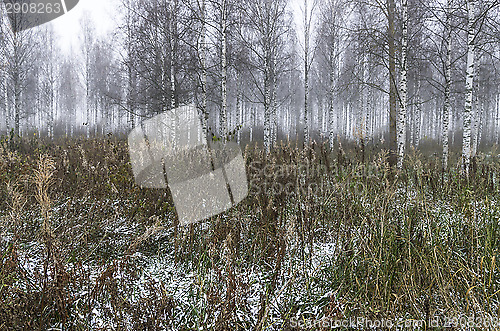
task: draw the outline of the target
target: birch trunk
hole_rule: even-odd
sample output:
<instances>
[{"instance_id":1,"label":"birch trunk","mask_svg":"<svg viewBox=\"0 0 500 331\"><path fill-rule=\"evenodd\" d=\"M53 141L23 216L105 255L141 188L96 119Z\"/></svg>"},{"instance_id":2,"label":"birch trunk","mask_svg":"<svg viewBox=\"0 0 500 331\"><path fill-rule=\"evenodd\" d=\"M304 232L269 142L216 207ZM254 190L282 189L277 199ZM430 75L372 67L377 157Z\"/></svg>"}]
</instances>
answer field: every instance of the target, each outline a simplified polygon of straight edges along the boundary
<instances>
[{"instance_id":1,"label":"birch trunk","mask_svg":"<svg viewBox=\"0 0 500 331\"><path fill-rule=\"evenodd\" d=\"M54 92L55 88L54 87L54 82L51 82L51 89L49 99L50 107L48 117L48 134L51 139L54 138L54 132L55 112L55 108L56 106Z\"/></svg>"},{"instance_id":2,"label":"birch trunk","mask_svg":"<svg viewBox=\"0 0 500 331\"><path fill-rule=\"evenodd\" d=\"M239 145L241 138L242 121L243 115L243 108L241 98L242 93L241 88L241 79L239 76L237 84L238 88L237 94L236 107L236 141Z\"/></svg>"},{"instance_id":3,"label":"birch trunk","mask_svg":"<svg viewBox=\"0 0 500 331\"><path fill-rule=\"evenodd\" d=\"M14 37L14 66L13 70L14 96L14 134L18 136L20 135L20 128L21 96L20 68L21 62L19 51L20 43L18 37L18 33L13 31Z\"/></svg>"},{"instance_id":4,"label":"birch trunk","mask_svg":"<svg viewBox=\"0 0 500 331\"><path fill-rule=\"evenodd\" d=\"M452 41L451 14L452 0L448 0L447 6L446 21L446 33L444 37L444 40L446 48L446 56L445 79L445 96L443 112L443 122L442 135L443 143L442 166L443 170L448 170L449 140L449 126L450 110L451 102L450 98L451 78L451 49Z\"/></svg>"},{"instance_id":5,"label":"birch trunk","mask_svg":"<svg viewBox=\"0 0 500 331\"><path fill-rule=\"evenodd\" d=\"M88 29L88 22L85 22L84 30L85 32L84 38L85 56L85 92L86 94L84 102L85 102L86 120L86 134L87 140L90 136L90 128L91 112L90 114L91 98L90 87L91 81L91 67L90 69L91 63L91 49L93 42L93 37L90 33L91 30Z\"/></svg>"},{"instance_id":6,"label":"birch trunk","mask_svg":"<svg viewBox=\"0 0 500 331\"><path fill-rule=\"evenodd\" d=\"M335 19L336 17L335 8L332 0L331 3L331 13L330 32L331 36L330 45L330 72L329 109L328 120L329 118L329 145L332 150L334 146L335 133L334 128L335 104L335 77L336 59L335 55L336 49L335 45L336 39L335 37L336 33L336 29L335 25L336 23Z\"/></svg>"},{"instance_id":7,"label":"birch trunk","mask_svg":"<svg viewBox=\"0 0 500 331\"><path fill-rule=\"evenodd\" d=\"M127 120L131 128L135 127L135 112L133 95L136 83L136 77L135 72L132 68L132 64L130 63L131 59L131 50L129 47L129 59L128 70L127 99L127 107L129 111Z\"/></svg>"},{"instance_id":8,"label":"birch trunk","mask_svg":"<svg viewBox=\"0 0 500 331\"><path fill-rule=\"evenodd\" d=\"M135 115L136 110L134 107L134 100L133 96L136 84L136 72L133 68L134 62L133 43L132 45L133 38L132 17L133 11L131 7L131 1L129 0L127 4L126 23L127 52L128 60L127 67L127 97L126 99L128 112L127 121L130 127L134 129L136 120Z\"/></svg>"},{"instance_id":9,"label":"birch trunk","mask_svg":"<svg viewBox=\"0 0 500 331\"><path fill-rule=\"evenodd\" d=\"M304 143L305 145L309 144L310 137L309 130L309 125L308 120L309 112L308 110L309 106L308 102L309 92L309 33L310 27L308 15L308 0L304 0Z\"/></svg>"},{"instance_id":10,"label":"birch trunk","mask_svg":"<svg viewBox=\"0 0 500 331\"><path fill-rule=\"evenodd\" d=\"M496 114L496 144L498 145L500 141L500 94L497 94L496 99L496 105L497 109Z\"/></svg>"},{"instance_id":11,"label":"birch trunk","mask_svg":"<svg viewBox=\"0 0 500 331\"><path fill-rule=\"evenodd\" d=\"M175 96L176 85L175 80L174 56L173 45L172 46L172 47L170 59L170 93L171 91L170 100L170 109L174 109L176 105Z\"/></svg>"},{"instance_id":12,"label":"birch trunk","mask_svg":"<svg viewBox=\"0 0 500 331\"><path fill-rule=\"evenodd\" d=\"M253 142L253 136L254 120L254 107L252 106L250 110L250 120L249 137L249 141L252 142Z\"/></svg>"},{"instance_id":13,"label":"birch trunk","mask_svg":"<svg viewBox=\"0 0 500 331\"><path fill-rule=\"evenodd\" d=\"M466 84L466 96L463 117L463 146L462 151L463 165L465 173L469 173L470 160L472 151L471 140L471 118L472 114L473 92L475 57L475 30L474 26L475 14L475 0L467 0L468 22L468 29L467 46L468 44L467 59Z\"/></svg>"},{"instance_id":14,"label":"birch trunk","mask_svg":"<svg viewBox=\"0 0 500 331\"><path fill-rule=\"evenodd\" d=\"M264 146L267 153L270 153L271 147L271 106L269 100L270 102L271 95L269 77L266 77L265 79L264 86L265 90L264 113Z\"/></svg>"},{"instance_id":15,"label":"birch trunk","mask_svg":"<svg viewBox=\"0 0 500 331\"><path fill-rule=\"evenodd\" d=\"M8 61L4 58L1 63L1 69L2 89L3 98L2 107L3 115L4 113L5 126L8 133L10 125L10 117L8 103L8 91L7 87L8 79L8 69L9 65ZM0 28L0 40L7 40L7 34L3 28ZM2 51L5 55L6 51L6 47L5 42L2 46ZM4 10L1 7L0 10ZM0 22L4 21L2 19Z\"/></svg>"},{"instance_id":16,"label":"birch trunk","mask_svg":"<svg viewBox=\"0 0 500 331\"><path fill-rule=\"evenodd\" d=\"M417 79L416 94L416 99L415 97L416 102L415 109L415 120L414 118L415 124L415 147L419 147L422 129L422 111L421 107L420 88L421 86L420 79Z\"/></svg>"},{"instance_id":17,"label":"birch trunk","mask_svg":"<svg viewBox=\"0 0 500 331\"><path fill-rule=\"evenodd\" d=\"M456 117L453 112L450 111L450 130L449 130L451 134L451 145L454 145L455 143L455 132L456 124L455 126Z\"/></svg>"},{"instance_id":18,"label":"birch trunk","mask_svg":"<svg viewBox=\"0 0 500 331\"><path fill-rule=\"evenodd\" d=\"M222 101L220 119L220 133L223 140L227 139L228 132L227 121L227 4L226 0L221 0L220 7L221 5L221 41L222 45L221 58L221 66L222 76L221 85Z\"/></svg>"},{"instance_id":19,"label":"birch trunk","mask_svg":"<svg viewBox=\"0 0 500 331\"><path fill-rule=\"evenodd\" d=\"M334 70L335 69L331 69L330 76L330 90L329 111L328 117L329 121L329 145L332 150L334 146L335 133L334 122L335 111L334 106L335 99L334 101L334 99L335 91L334 74ZM332 62L332 68L334 64Z\"/></svg>"},{"instance_id":20,"label":"birch trunk","mask_svg":"<svg viewBox=\"0 0 500 331\"><path fill-rule=\"evenodd\" d=\"M476 150L478 134L479 118L479 101L476 93L473 98L474 100L472 110L472 123L471 142L472 146L471 153L471 157L475 157L476 155ZM477 94L477 90L476 88L476 92ZM477 83L476 86L477 88Z\"/></svg>"},{"instance_id":21,"label":"birch trunk","mask_svg":"<svg viewBox=\"0 0 500 331\"><path fill-rule=\"evenodd\" d=\"M479 84L477 80L474 80L473 87L475 84L475 92L473 96L472 117L472 127L471 140L472 148L471 157L475 157L477 152L477 146L479 133L480 111L480 106L478 92L479 94ZM474 72L474 77L477 77L479 73L479 60L476 55L475 61Z\"/></svg>"},{"instance_id":22,"label":"birch trunk","mask_svg":"<svg viewBox=\"0 0 500 331\"><path fill-rule=\"evenodd\" d=\"M364 87L363 98L363 102L364 106L363 113L363 135L364 143L366 144L369 134L370 109L370 97L369 92L370 88L366 83ZM364 56L364 71L363 75L365 82L369 82L370 77L369 76L369 57L366 49Z\"/></svg>"},{"instance_id":23,"label":"birch trunk","mask_svg":"<svg viewBox=\"0 0 500 331\"><path fill-rule=\"evenodd\" d=\"M369 120L368 135L373 142L374 135L375 125L375 110L373 102L373 89L370 87L368 87L367 107L368 111ZM369 55L368 59L369 63L369 75L371 72L371 58Z\"/></svg>"},{"instance_id":24,"label":"birch trunk","mask_svg":"<svg viewBox=\"0 0 500 331\"><path fill-rule=\"evenodd\" d=\"M264 79L264 146L267 153L269 153L271 149L271 112L272 114L271 104L270 99L271 101L271 71L272 73L271 62L270 47L269 42L267 42L266 59Z\"/></svg>"},{"instance_id":25,"label":"birch trunk","mask_svg":"<svg viewBox=\"0 0 500 331\"><path fill-rule=\"evenodd\" d=\"M277 92L278 84L277 86L276 64L276 56L273 56L273 82L272 103L272 115L273 119L272 128L273 128L272 135L272 145L276 147L278 135L278 121L277 96Z\"/></svg>"},{"instance_id":26,"label":"birch trunk","mask_svg":"<svg viewBox=\"0 0 500 331\"><path fill-rule=\"evenodd\" d=\"M48 135L51 140L54 136L54 125L56 109L56 97L55 93L56 89L56 81L54 63L54 36L52 30L46 30L45 34L47 45L47 51L46 55L48 59L47 77L49 89L48 93L49 101L48 117L47 121L48 127Z\"/></svg>"},{"instance_id":27,"label":"birch trunk","mask_svg":"<svg viewBox=\"0 0 500 331\"><path fill-rule=\"evenodd\" d=\"M176 33L177 27L176 16L177 4L176 0L172 1L174 2L169 2L170 10L169 28L170 36L170 57L169 65L170 83L170 110L175 109L176 105L176 100L175 96L176 90L176 81L175 65L174 58L175 60L176 42ZM172 137L173 147L177 147L176 143L178 135L178 119L173 115L173 130L171 130L173 136Z\"/></svg>"},{"instance_id":28,"label":"birch trunk","mask_svg":"<svg viewBox=\"0 0 500 331\"><path fill-rule=\"evenodd\" d=\"M396 78L396 64L395 58L396 54L395 43L395 4L394 0L387 0L388 18L388 38L389 60L389 84L390 86L389 95L389 148L390 152L389 157L389 163L391 167L396 166L398 157L397 125L397 121Z\"/></svg>"},{"instance_id":29,"label":"birch trunk","mask_svg":"<svg viewBox=\"0 0 500 331\"><path fill-rule=\"evenodd\" d=\"M170 50L169 58L170 90L170 109L174 109L176 106L175 91L176 93L176 81L175 83L176 76L175 69L175 65L174 58L175 60L176 43L176 39L175 41L176 36L177 24L176 19L177 1L175 0L169 2L170 12L169 26L170 38Z\"/></svg>"},{"instance_id":30,"label":"birch trunk","mask_svg":"<svg viewBox=\"0 0 500 331\"><path fill-rule=\"evenodd\" d=\"M3 104L3 108L5 116L5 122L7 130L11 129L10 128L11 122L11 114L9 106L8 87L7 89L8 79L7 64L6 64L3 70L3 92L4 96Z\"/></svg>"},{"instance_id":31,"label":"birch trunk","mask_svg":"<svg viewBox=\"0 0 500 331\"><path fill-rule=\"evenodd\" d=\"M407 93L408 89L407 82L407 63L408 33L408 0L402 0L403 21L402 40L402 54L401 77L401 102L399 114L398 119L398 158L397 165L398 169L402 169L405 150L406 140L406 124L407 102Z\"/></svg>"},{"instance_id":32,"label":"birch trunk","mask_svg":"<svg viewBox=\"0 0 500 331\"><path fill-rule=\"evenodd\" d=\"M202 97L201 114L202 130L205 137L208 137L208 120L207 97L207 68L206 59L207 55L206 36L206 0L201 0L201 25L202 23L201 30L200 53L201 67L201 77Z\"/></svg>"},{"instance_id":33,"label":"birch trunk","mask_svg":"<svg viewBox=\"0 0 500 331\"><path fill-rule=\"evenodd\" d=\"M474 126L474 133L475 131L473 146L473 154L474 158L477 154L478 148L481 140L481 136L483 124L482 118L483 119L484 106L484 102L479 102L479 97L476 97L476 118Z\"/></svg>"}]
</instances>

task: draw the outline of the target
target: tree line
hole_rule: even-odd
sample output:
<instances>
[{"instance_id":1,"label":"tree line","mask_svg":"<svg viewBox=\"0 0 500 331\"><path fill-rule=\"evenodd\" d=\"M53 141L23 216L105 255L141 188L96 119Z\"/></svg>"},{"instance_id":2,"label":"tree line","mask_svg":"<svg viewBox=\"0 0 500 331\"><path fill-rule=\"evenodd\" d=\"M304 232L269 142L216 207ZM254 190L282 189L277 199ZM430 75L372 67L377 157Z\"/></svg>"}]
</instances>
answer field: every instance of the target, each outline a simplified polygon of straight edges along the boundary
<instances>
[{"instance_id":1,"label":"tree line","mask_svg":"<svg viewBox=\"0 0 500 331\"><path fill-rule=\"evenodd\" d=\"M60 49L56 32L51 25L14 33L3 16L0 33L1 60L0 77L0 130L18 135L83 135L87 137L112 133L126 133L144 119L184 104L194 104L198 107L204 130L212 135L243 141L261 141L268 152L279 140L296 139L302 142L325 141L333 147L338 139L355 140L363 145L369 142L389 144L391 164L401 166L407 146L418 146L424 141L436 141L442 145L443 168L447 167L450 144L461 144L463 161L466 169L481 143L498 144L500 136L500 33L499 0L297 0L122 0L116 10L119 23L114 32L104 35L97 33L90 13L84 14L79 23L81 28L78 45L68 53Z\"/></svg>"}]
</instances>

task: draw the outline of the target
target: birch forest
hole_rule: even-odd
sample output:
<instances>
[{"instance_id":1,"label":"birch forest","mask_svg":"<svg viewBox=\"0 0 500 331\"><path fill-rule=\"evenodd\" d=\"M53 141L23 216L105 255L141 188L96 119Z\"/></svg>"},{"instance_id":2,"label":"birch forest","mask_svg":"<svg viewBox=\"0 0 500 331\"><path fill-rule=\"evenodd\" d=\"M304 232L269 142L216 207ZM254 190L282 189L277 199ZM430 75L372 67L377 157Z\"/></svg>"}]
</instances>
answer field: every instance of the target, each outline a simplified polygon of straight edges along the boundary
<instances>
[{"instance_id":1,"label":"birch forest","mask_svg":"<svg viewBox=\"0 0 500 331\"><path fill-rule=\"evenodd\" d=\"M500 0L111 0L104 6L92 6L92 0L82 0L65 15L70 27L57 22L62 18L28 29L17 29L15 9L40 0L0 0L0 273L0 330L273 330L458 329L491 330L500 328L500 117ZM178 200L171 188L146 188L136 184L129 133L146 128L144 122L187 106L195 108L200 121L198 138L239 144L248 184L248 196L235 204L227 174L223 171L233 207L202 221L184 225L180 220ZM69 38L61 37L70 28L77 32Z\"/></svg>"},{"instance_id":2,"label":"birch forest","mask_svg":"<svg viewBox=\"0 0 500 331\"><path fill-rule=\"evenodd\" d=\"M238 142L262 142L268 152L280 141L327 142L332 148L339 139L387 146L400 168L407 149L430 143L442 145L443 168L447 167L450 146L462 146L462 155L466 166L482 146L498 145L500 129L499 34L498 1L372 1L287 1L179 0L165 1L150 0L115 3L116 29L105 35L96 33L90 11L80 18L79 46L66 53L58 48L57 33L49 24L14 35L7 24L3 23L1 43L3 57L1 93L1 129L5 134L46 136L93 137L127 132L144 119L184 104L195 104L214 133L221 136L234 132Z\"/></svg>"}]
</instances>

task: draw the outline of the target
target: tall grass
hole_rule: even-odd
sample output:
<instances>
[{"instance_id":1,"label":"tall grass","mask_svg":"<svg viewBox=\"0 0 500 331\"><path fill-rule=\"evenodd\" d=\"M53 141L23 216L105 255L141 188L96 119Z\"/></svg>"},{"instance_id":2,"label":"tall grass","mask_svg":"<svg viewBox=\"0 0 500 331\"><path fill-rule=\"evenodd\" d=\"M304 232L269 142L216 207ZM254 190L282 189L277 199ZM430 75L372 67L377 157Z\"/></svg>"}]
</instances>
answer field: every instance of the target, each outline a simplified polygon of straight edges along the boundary
<instances>
[{"instance_id":1,"label":"tall grass","mask_svg":"<svg viewBox=\"0 0 500 331\"><path fill-rule=\"evenodd\" d=\"M2 234L0 248L0 329L58 329L191 330L296 330L294 321L339 320L360 317L368 319L421 320L423 328L430 328L437 317L450 321L455 317L493 318L499 316L500 287L498 266L500 161L495 151L479 155L469 176L464 178L455 154L450 170L443 172L437 155L411 150L401 171L397 172L387 166L387 153L376 146L368 145L361 148L345 142L332 151L320 144L301 149L284 142L267 155L259 146L247 145L244 151L251 194L239 206L206 221L185 227L178 226L171 196L164 190L140 189L134 185L125 141L111 139L89 140L61 140L54 142L22 140L12 144L0 143L0 182ZM303 323L304 329L319 329L318 325Z\"/></svg>"}]
</instances>

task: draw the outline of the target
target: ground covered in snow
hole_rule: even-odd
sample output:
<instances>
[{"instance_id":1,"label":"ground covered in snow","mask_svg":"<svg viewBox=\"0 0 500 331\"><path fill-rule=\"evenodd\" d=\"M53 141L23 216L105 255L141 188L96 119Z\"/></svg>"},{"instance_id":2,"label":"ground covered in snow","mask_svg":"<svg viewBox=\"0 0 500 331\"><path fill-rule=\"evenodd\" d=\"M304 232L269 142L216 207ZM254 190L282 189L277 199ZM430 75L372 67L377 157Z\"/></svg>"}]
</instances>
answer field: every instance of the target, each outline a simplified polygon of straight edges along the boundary
<instances>
[{"instance_id":1,"label":"ground covered in snow","mask_svg":"<svg viewBox=\"0 0 500 331\"><path fill-rule=\"evenodd\" d=\"M387 167L385 152L374 153L361 162L354 151L299 150L285 145L266 155L256 147L244 150L251 193L240 205L211 219L186 227L178 224L168 191L141 189L134 185L125 141L108 140L65 140L54 143L23 141L13 145L2 142L0 150L0 223L0 329L131 330L266 330L317 329L334 326L362 328L392 325L421 327L452 326L487 329L499 321L500 271L497 265L500 209L500 160L495 153L478 156L468 177L455 165L443 173L437 157L411 152L402 171L396 172Z\"/></svg>"}]
</instances>

